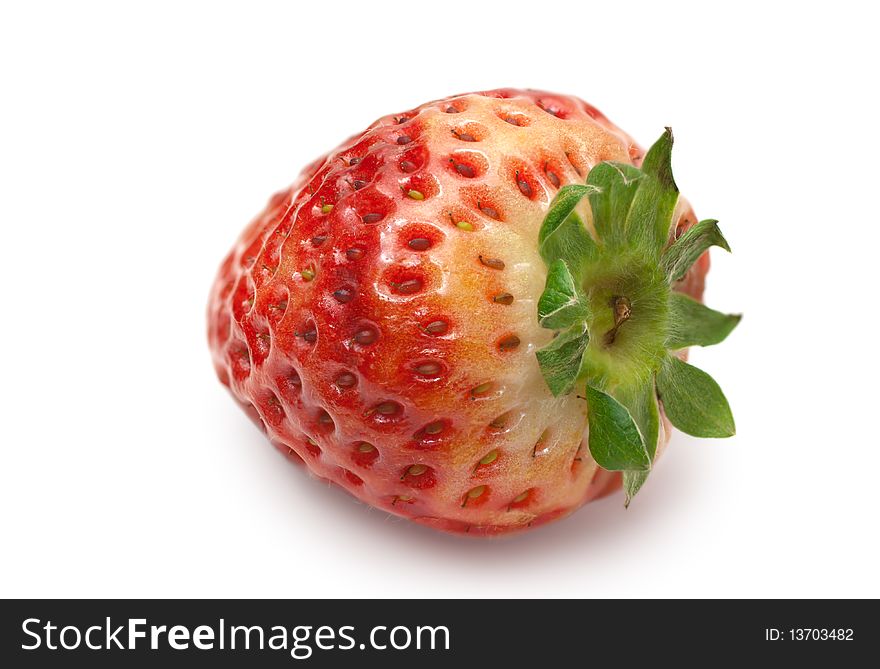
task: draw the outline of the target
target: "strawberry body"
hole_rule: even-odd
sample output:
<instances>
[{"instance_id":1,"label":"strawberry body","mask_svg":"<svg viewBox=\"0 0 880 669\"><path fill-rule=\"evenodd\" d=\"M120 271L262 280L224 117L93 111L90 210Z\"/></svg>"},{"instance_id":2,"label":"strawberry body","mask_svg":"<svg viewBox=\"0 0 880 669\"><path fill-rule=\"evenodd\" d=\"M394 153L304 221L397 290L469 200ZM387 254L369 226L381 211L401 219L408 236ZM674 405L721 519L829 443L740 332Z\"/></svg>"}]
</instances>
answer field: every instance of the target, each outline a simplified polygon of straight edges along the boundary
<instances>
[{"instance_id":1,"label":"strawberry body","mask_svg":"<svg viewBox=\"0 0 880 669\"><path fill-rule=\"evenodd\" d=\"M577 394L554 396L548 389L534 354L554 336L539 325L535 310L548 273L538 251L538 233L553 196L566 184L581 183L593 167L604 160L640 165L643 149L596 110L576 97L506 89L453 97L382 119L309 167L249 225L221 267L209 301L209 339L217 374L280 450L371 505L446 531L491 534L524 529L559 517L618 486L620 475L600 469L587 448L587 407ZM699 300L709 262L705 252L677 286ZM696 221L685 203L675 211L676 237ZM664 420L659 443L664 444L670 429Z\"/></svg>"}]
</instances>

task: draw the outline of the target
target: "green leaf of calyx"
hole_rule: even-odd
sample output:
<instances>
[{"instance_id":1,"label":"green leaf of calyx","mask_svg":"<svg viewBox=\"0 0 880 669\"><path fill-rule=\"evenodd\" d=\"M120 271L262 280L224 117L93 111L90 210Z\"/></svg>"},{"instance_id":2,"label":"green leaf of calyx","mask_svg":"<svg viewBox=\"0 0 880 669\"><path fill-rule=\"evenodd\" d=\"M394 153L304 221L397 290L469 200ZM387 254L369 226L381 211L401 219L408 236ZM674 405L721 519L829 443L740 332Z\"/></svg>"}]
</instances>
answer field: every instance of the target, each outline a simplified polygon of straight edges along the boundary
<instances>
[{"instance_id":1,"label":"green leaf of calyx","mask_svg":"<svg viewBox=\"0 0 880 669\"><path fill-rule=\"evenodd\" d=\"M741 320L741 315L721 313L705 306L683 293L671 292L668 300L669 308L668 332L665 344L667 348L675 350L695 346L708 346L720 343L728 336Z\"/></svg>"},{"instance_id":2,"label":"green leaf of calyx","mask_svg":"<svg viewBox=\"0 0 880 669\"><path fill-rule=\"evenodd\" d=\"M628 507L632 500L647 480L650 471L624 471L622 474L622 485L625 496L624 506Z\"/></svg>"},{"instance_id":3,"label":"green leaf of calyx","mask_svg":"<svg viewBox=\"0 0 880 669\"><path fill-rule=\"evenodd\" d=\"M658 443L660 418L653 377L648 382L619 388L615 391L615 396L629 411L638 427L650 459L653 463ZM623 471L623 486L625 494L625 507L629 504L647 479L649 471Z\"/></svg>"},{"instance_id":4,"label":"green leaf of calyx","mask_svg":"<svg viewBox=\"0 0 880 669\"><path fill-rule=\"evenodd\" d=\"M585 322L580 322L573 325L568 329L563 331L549 344L536 352L537 358L544 378L553 395L557 396L569 393L572 389L577 378L583 356L589 342L589 335Z\"/></svg>"},{"instance_id":5,"label":"green leaf of calyx","mask_svg":"<svg viewBox=\"0 0 880 669\"><path fill-rule=\"evenodd\" d=\"M735 434L735 424L729 405L719 386L709 375L695 367L684 362L675 356L669 354L663 363L657 377L657 387L666 415L672 424L685 433L698 437L728 437Z\"/></svg>"},{"instance_id":6,"label":"green leaf of calyx","mask_svg":"<svg viewBox=\"0 0 880 669\"><path fill-rule=\"evenodd\" d=\"M637 168L628 164L612 162L603 162L593 168L588 175L587 184L594 187L594 191L590 193L589 198L593 219L593 224L598 238L606 248L614 250L626 247L626 232L624 227L634 198L644 174Z\"/></svg>"},{"instance_id":7,"label":"green leaf of calyx","mask_svg":"<svg viewBox=\"0 0 880 669\"><path fill-rule=\"evenodd\" d=\"M586 396L588 405L589 447L594 460L603 468L610 471L646 471L650 469L651 460L636 423L627 408L610 395L588 384L586 391Z\"/></svg>"},{"instance_id":8,"label":"green leaf of calyx","mask_svg":"<svg viewBox=\"0 0 880 669\"><path fill-rule=\"evenodd\" d=\"M695 261L711 246L718 246L730 252L730 247L721 233L716 220L709 219L697 223L670 246L663 254L661 260L670 283L681 280Z\"/></svg>"},{"instance_id":9,"label":"green leaf of calyx","mask_svg":"<svg viewBox=\"0 0 880 669\"><path fill-rule=\"evenodd\" d=\"M632 203L626 222L627 236L631 244L651 253L654 258L658 257L668 240L674 211L679 197L679 192L673 177L671 162L671 152L673 144L673 136L670 128L666 128L664 134L654 143L645 156L641 169L644 175Z\"/></svg>"},{"instance_id":10,"label":"green leaf of calyx","mask_svg":"<svg viewBox=\"0 0 880 669\"><path fill-rule=\"evenodd\" d=\"M628 410L639 430L651 461L653 461L656 451L659 435L659 427L660 423L658 402L653 377L647 382L618 387L614 390L614 397Z\"/></svg>"},{"instance_id":11,"label":"green leaf of calyx","mask_svg":"<svg viewBox=\"0 0 880 669\"><path fill-rule=\"evenodd\" d=\"M587 263L596 257L597 251L595 242L574 209L585 196L595 189L589 185L571 184L562 187L550 205L539 232L539 251L542 258L548 266L558 259L564 260L573 276L580 278Z\"/></svg>"},{"instance_id":12,"label":"green leaf of calyx","mask_svg":"<svg viewBox=\"0 0 880 669\"><path fill-rule=\"evenodd\" d=\"M538 302L538 315L541 326L550 329L562 329L586 320L589 314L589 308L584 297L578 289L565 261L560 258L552 262L549 269L544 290Z\"/></svg>"}]
</instances>

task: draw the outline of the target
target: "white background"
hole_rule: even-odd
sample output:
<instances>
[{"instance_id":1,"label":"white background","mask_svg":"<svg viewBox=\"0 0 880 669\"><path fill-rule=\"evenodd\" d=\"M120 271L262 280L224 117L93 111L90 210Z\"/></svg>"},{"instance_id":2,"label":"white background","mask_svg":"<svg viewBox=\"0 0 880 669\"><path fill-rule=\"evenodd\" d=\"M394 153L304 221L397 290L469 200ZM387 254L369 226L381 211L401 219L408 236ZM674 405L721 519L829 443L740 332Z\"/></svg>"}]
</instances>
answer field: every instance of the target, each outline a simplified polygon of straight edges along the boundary
<instances>
[{"instance_id":1,"label":"white background","mask_svg":"<svg viewBox=\"0 0 880 669\"><path fill-rule=\"evenodd\" d=\"M0 13L0 268L3 299L0 334L0 596L875 596L880 596L877 481L878 431L877 293L878 168L877 38L865 3L739 3L722 10L713 3L371 2L207 3L6 3ZM645 144L674 126L676 179L701 216L719 218L735 254L714 254L707 299L715 308L746 313L741 326L722 347L693 351L693 359L720 381L734 407L739 436L721 442L676 436L648 485L627 512L619 495L586 507L566 520L514 539L490 541L444 536L369 509L284 461L238 409L214 377L205 341L204 308L216 267L244 224L310 160L380 116L449 94L500 86L536 87L582 96Z\"/></svg>"}]
</instances>

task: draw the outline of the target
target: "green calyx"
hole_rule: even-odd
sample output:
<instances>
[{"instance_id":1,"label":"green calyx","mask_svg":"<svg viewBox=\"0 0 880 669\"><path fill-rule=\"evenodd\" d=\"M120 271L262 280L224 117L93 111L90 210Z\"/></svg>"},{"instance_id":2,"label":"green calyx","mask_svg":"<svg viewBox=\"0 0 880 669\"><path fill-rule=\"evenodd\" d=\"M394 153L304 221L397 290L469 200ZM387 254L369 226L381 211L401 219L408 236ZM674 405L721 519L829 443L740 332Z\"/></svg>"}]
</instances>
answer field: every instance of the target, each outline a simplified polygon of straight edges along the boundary
<instances>
[{"instance_id":1,"label":"green calyx","mask_svg":"<svg viewBox=\"0 0 880 669\"><path fill-rule=\"evenodd\" d=\"M706 346L722 342L738 323L741 317L716 312L675 289L695 261L712 245L730 250L714 219L700 222L675 241L670 236L679 193L671 169L672 132L668 128L646 155L641 169L622 163L602 162L590 171L586 183L563 186L552 202L539 232L539 251L548 268L545 288L537 306L540 325L557 333L551 343L536 352L547 385L556 397L582 388L588 405L589 445L593 457L603 469L623 472L627 505L646 479L655 455L660 431L659 399L670 422L688 435L723 438L734 434L734 423L727 401L717 384L708 374L682 361L674 352L692 345ZM593 232L588 230L576 209L587 197Z\"/></svg>"}]
</instances>

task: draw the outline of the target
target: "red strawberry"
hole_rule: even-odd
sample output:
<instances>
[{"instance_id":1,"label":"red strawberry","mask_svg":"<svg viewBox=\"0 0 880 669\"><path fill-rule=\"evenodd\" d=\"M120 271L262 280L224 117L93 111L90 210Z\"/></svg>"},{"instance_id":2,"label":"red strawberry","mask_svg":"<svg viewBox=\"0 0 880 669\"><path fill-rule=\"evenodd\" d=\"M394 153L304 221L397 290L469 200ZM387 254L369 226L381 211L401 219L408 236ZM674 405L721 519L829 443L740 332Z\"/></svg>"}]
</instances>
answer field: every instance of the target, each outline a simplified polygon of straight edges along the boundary
<instances>
[{"instance_id":1,"label":"red strawberry","mask_svg":"<svg viewBox=\"0 0 880 669\"><path fill-rule=\"evenodd\" d=\"M710 243L725 244L713 221L699 224L676 190L668 160L671 136L667 131L645 160L644 151L593 107L576 98L538 92L504 89L453 97L384 118L307 168L291 188L275 195L223 263L209 302L209 337L217 374L284 453L305 461L310 470L374 506L447 531L491 534L527 528L559 517L620 485L622 469L629 497L639 489L657 449L668 437L670 425L657 419L656 384L672 422L693 433L715 436L733 432L726 403L710 378L666 351L719 341L737 322L680 295L701 299ZM701 420L693 404L712 404Z\"/></svg>"}]
</instances>

